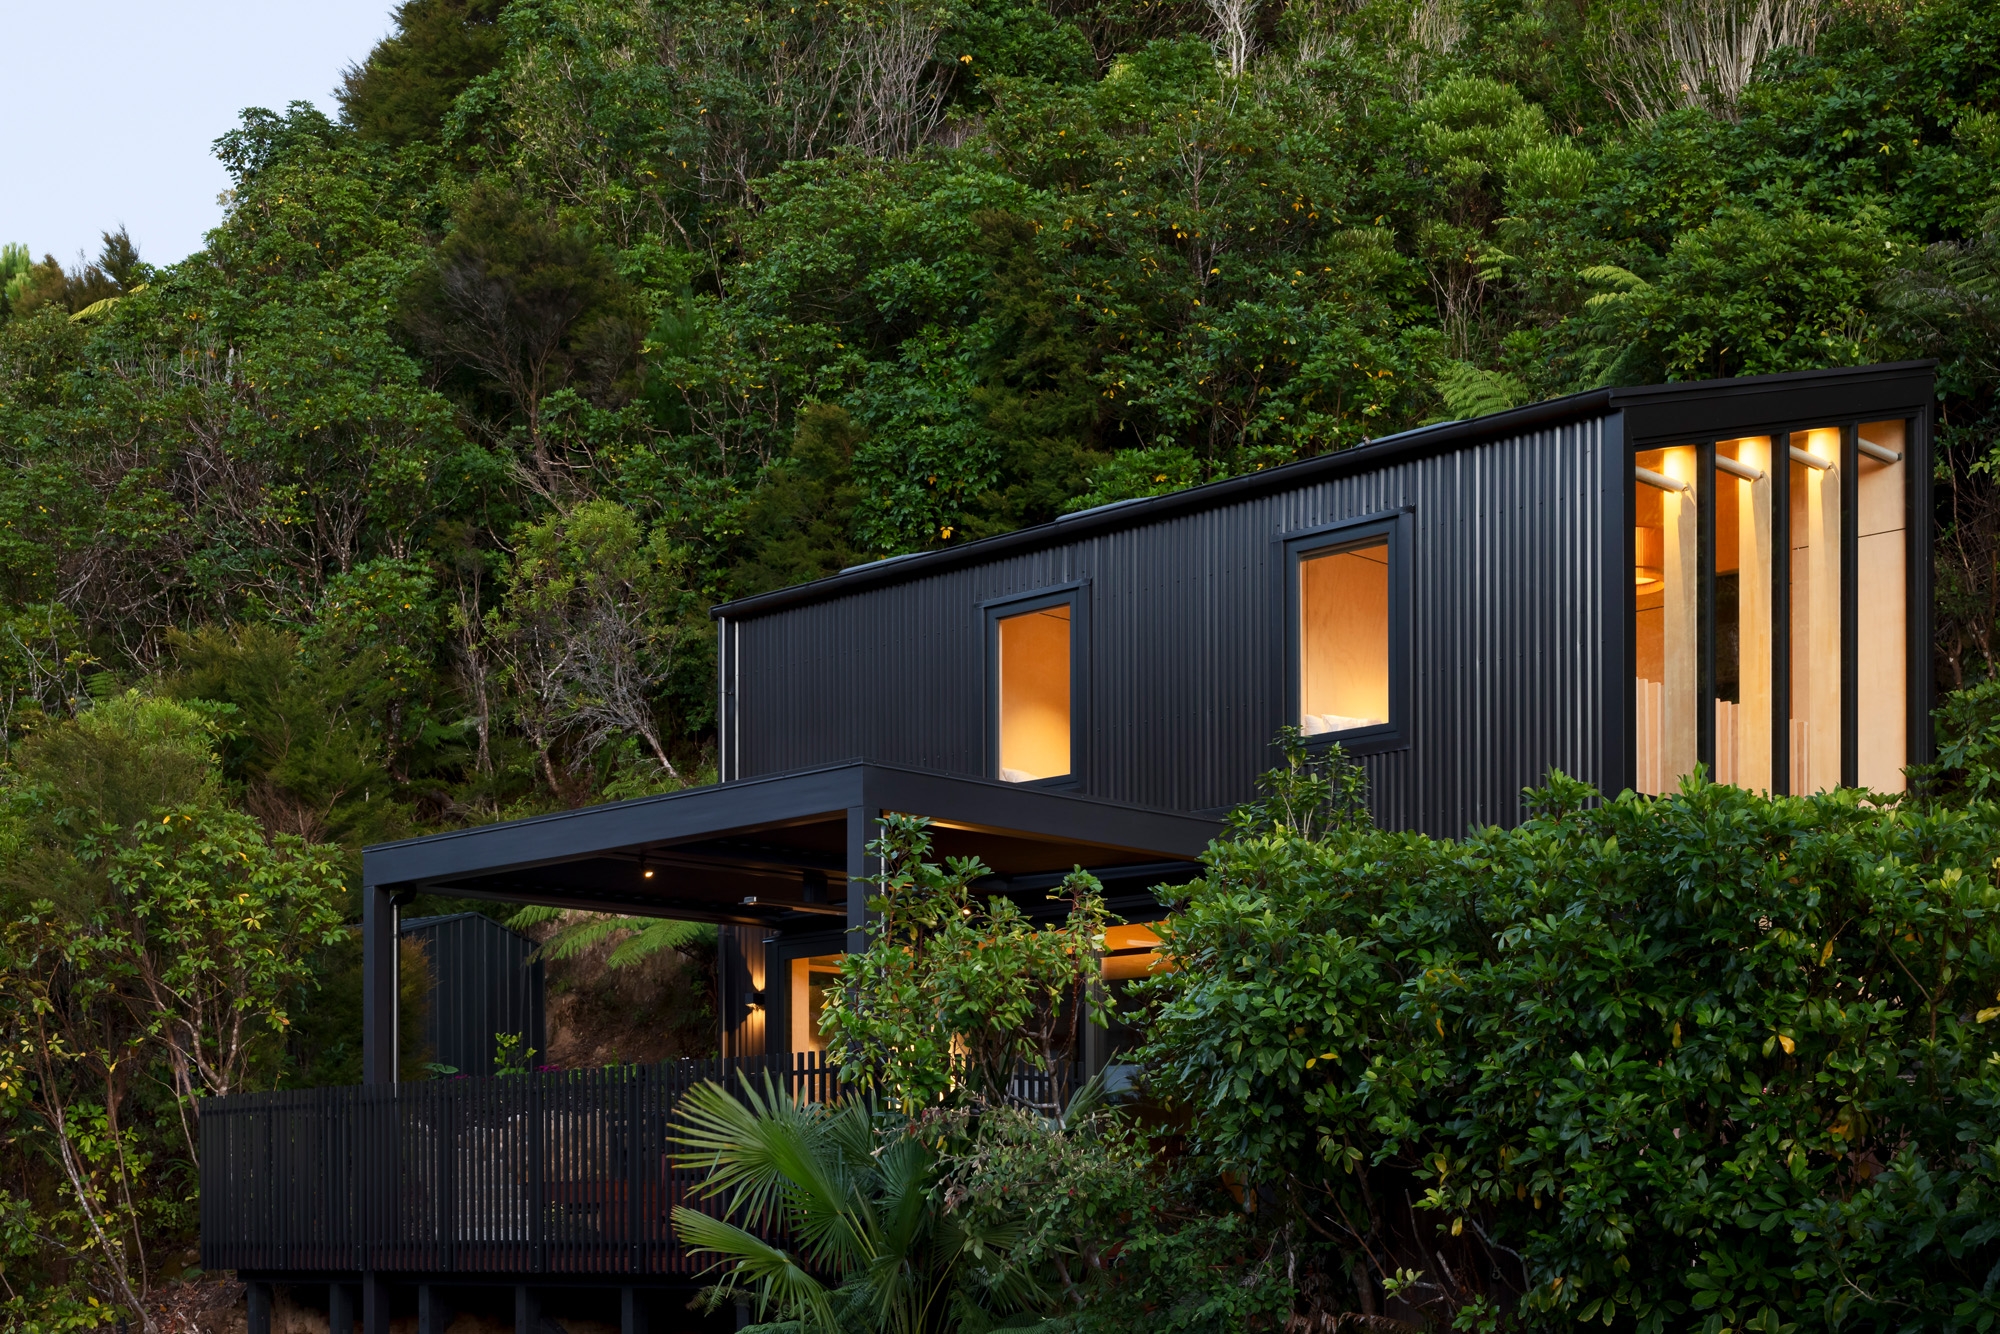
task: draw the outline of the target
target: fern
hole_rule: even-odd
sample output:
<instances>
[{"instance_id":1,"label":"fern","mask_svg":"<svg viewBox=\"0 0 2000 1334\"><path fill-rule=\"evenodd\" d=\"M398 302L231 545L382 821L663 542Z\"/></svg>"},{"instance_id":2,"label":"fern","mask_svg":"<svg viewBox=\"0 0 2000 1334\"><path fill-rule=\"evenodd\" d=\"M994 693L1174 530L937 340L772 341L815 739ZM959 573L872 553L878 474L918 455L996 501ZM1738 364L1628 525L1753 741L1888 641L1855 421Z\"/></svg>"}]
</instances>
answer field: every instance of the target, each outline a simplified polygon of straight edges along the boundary
<instances>
[{"instance_id":1,"label":"fern","mask_svg":"<svg viewBox=\"0 0 2000 1334\"><path fill-rule=\"evenodd\" d=\"M1484 370L1464 361L1451 361L1446 363L1439 377L1438 391L1452 417L1458 419L1478 417L1506 410L1526 401L1527 389L1519 380L1502 372Z\"/></svg>"},{"instance_id":2,"label":"fern","mask_svg":"<svg viewBox=\"0 0 2000 1334\"><path fill-rule=\"evenodd\" d=\"M607 958L608 967L624 967L670 949L683 949L690 945L713 946L717 938L716 928L709 924L672 919L575 913L576 920L570 921L540 946L536 956L562 960L574 958L613 938L623 937ZM511 929L522 930L572 916L567 909L531 904L507 919Z\"/></svg>"}]
</instances>

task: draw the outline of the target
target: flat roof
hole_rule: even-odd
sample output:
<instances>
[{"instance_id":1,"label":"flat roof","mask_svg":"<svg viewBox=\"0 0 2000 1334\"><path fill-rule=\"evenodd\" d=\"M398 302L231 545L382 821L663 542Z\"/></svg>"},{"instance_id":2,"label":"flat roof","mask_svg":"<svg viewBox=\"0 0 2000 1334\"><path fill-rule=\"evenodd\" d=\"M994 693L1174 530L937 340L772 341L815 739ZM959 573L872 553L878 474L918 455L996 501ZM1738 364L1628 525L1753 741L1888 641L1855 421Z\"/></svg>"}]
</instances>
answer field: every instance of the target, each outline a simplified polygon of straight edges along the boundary
<instances>
[{"instance_id":1,"label":"flat roof","mask_svg":"<svg viewBox=\"0 0 2000 1334\"><path fill-rule=\"evenodd\" d=\"M829 902L845 894L849 810L872 808L931 818L934 857L978 856L992 869L994 890L1043 887L1079 864L1107 878L1167 878L1169 869L1186 870L1222 830L1220 821L1053 790L858 760L430 835L364 848L364 881L383 888L625 913L768 925L793 925L827 910L803 893L808 875L830 888Z\"/></svg>"},{"instance_id":2,"label":"flat roof","mask_svg":"<svg viewBox=\"0 0 2000 1334\"><path fill-rule=\"evenodd\" d=\"M1859 387L1901 381L1928 380L1934 359L1758 376L1590 390L1475 418L1439 423L1368 440L1352 447L1155 497L1134 498L1061 516L1055 520L956 546L889 557L805 583L717 605L709 613L716 618L745 618L920 577L937 572L1211 508L1324 478L1345 475L1509 436L1534 427L1560 424L1631 408L1667 408L1692 401L1741 405L1741 400L1836 384Z\"/></svg>"}]
</instances>

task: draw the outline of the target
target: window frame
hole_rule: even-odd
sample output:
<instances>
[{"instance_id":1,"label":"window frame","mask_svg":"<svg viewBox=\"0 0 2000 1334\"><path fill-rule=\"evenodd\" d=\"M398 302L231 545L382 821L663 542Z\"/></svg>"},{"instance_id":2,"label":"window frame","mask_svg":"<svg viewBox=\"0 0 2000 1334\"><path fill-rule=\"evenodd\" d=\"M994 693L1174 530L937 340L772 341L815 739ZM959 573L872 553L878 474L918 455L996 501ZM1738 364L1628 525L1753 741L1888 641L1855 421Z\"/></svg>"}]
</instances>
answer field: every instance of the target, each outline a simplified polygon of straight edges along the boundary
<instances>
[{"instance_id":1,"label":"window frame","mask_svg":"<svg viewBox=\"0 0 2000 1334\"><path fill-rule=\"evenodd\" d=\"M1386 541L1388 549L1388 667L1389 719L1385 724L1302 737L1307 746L1318 750L1337 743L1349 754L1365 755L1409 748L1412 743L1410 672L1411 665L1413 513L1406 508L1340 520L1280 534L1279 622L1282 628L1278 717L1273 727L1302 725L1300 564L1303 560Z\"/></svg>"},{"instance_id":2,"label":"window frame","mask_svg":"<svg viewBox=\"0 0 2000 1334\"><path fill-rule=\"evenodd\" d=\"M1032 789L1076 790L1084 786L1087 758L1085 743L1088 733L1089 695L1089 580L1079 580L979 602L984 622L984 778L996 782L1006 782L1000 776L1000 620L1062 604L1070 609L1070 769L1068 773L1007 786Z\"/></svg>"},{"instance_id":3,"label":"window frame","mask_svg":"<svg viewBox=\"0 0 2000 1334\"><path fill-rule=\"evenodd\" d=\"M1883 406L1691 433L1657 435L1624 441L1624 499L1620 507L1621 592L1625 669L1621 683L1624 750L1622 787L1637 790L1637 717L1631 696L1636 654L1636 603L1629 580L1635 557L1631 493L1638 454L1669 447L1697 450L1699 556L1697 756L1712 776L1715 766L1714 701L1715 697L1714 544L1717 445L1723 441L1758 436L1771 439L1774 456L1785 457L1795 437L1813 430L1837 429L1841 524L1841 787L1852 788L1858 783L1858 535L1859 429L1870 422L1899 421L1903 424L1905 462L1931 459L1930 414ZM1927 647L1930 635L1928 589L1923 511L1927 503L1925 470L1913 464L1905 474L1903 502L1905 509L1906 754L1911 765L1930 760L1929 704ZM1772 617L1772 795L1790 794L1791 582L1775 572L1770 597ZM1771 518L1774 548L1790 552L1790 465L1774 468Z\"/></svg>"}]
</instances>

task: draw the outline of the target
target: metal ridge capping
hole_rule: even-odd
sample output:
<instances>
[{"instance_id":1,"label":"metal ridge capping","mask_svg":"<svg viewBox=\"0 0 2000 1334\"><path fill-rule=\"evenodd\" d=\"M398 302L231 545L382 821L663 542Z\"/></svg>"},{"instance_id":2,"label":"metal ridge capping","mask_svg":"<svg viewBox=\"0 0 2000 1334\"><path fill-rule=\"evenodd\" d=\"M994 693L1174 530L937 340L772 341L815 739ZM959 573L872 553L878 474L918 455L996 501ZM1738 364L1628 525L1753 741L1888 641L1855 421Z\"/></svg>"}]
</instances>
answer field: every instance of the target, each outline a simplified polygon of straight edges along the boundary
<instances>
[{"instance_id":1,"label":"metal ridge capping","mask_svg":"<svg viewBox=\"0 0 2000 1334\"><path fill-rule=\"evenodd\" d=\"M850 567L820 579L716 605L710 609L711 618L750 617L1041 547L1225 504L1320 477L1364 470L1401 458L1509 435L1525 428L1604 414L1630 403L1635 405L1688 396L1757 392L1821 380L1864 379L1903 374L1935 366L1935 361L1911 361L1760 376L1588 390L1480 417L1436 423L1366 440L1352 447L1159 496L1132 498L1061 516L1051 521L942 550L906 553Z\"/></svg>"}]
</instances>

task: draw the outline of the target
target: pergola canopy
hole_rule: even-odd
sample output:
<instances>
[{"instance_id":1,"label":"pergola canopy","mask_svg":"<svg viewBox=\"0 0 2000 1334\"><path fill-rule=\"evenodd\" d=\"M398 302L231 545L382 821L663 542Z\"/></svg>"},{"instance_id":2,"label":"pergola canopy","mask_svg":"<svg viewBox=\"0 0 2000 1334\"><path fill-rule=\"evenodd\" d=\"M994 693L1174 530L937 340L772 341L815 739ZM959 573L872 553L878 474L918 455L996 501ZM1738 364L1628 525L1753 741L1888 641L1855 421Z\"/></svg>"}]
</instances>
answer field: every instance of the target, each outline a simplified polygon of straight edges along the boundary
<instances>
[{"instance_id":1,"label":"pergola canopy","mask_svg":"<svg viewBox=\"0 0 2000 1334\"><path fill-rule=\"evenodd\" d=\"M704 787L369 847L364 853L364 1022L369 1082L394 1081L395 906L418 892L779 929L846 925L850 950L864 945L865 895L846 892L849 883L875 874L866 850L885 811L930 818L935 857L978 856L993 872L984 886L998 893L1048 887L1077 865L1137 890L1184 875L1222 826L1199 816L1136 807L1057 790L857 761Z\"/></svg>"}]
</instances>

